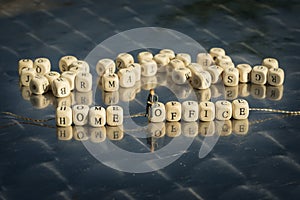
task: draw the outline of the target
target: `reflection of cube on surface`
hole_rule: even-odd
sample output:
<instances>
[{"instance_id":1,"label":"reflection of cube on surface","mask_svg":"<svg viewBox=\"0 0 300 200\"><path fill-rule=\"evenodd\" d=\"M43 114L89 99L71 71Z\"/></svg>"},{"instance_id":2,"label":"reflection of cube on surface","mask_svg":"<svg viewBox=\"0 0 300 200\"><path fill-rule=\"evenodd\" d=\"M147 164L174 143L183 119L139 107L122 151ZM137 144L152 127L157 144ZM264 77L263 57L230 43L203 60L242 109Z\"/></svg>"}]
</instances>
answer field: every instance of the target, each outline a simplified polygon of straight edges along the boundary
<instances>
[{"instance_id":1,"label":"reflection of cube on surface","mask_svg":"<svg viewBox=\"0 0 300 200\"><path fill-rule=\"evenodd\" d=\"M198 135L198 123L194 121L192 122L183 122L181 126L182 132L183 135L187 137L194 137Z\"/></svg>"},{"instance_id":2,"label":"reflection of cube on surface","mask_svg":"<svg viewBox=\"0 0 300 200\"><path fill-rule=\"evenodd\" d=\"M149 114L149 121L152 122L163 122L165 119L166 112L165 110L165 106L164 104L160 102L157 102L153 104L150 109Z\"/></svg>"},{"instance_id":3,"label":"reflection of cube on surface","mask_svg":"<svg viewBox=\"0 0 300 200\"><path fill-rule=\"evenodd\" d=\"M179 122L166 122L165 126L166 128L166 133L168 137L177 137L181 135L181 123Z\"/></svg>"},{"instance_id":4,"label":"reflection of cube on surface","mask_svg":"<svg viewBox=\"0 0 300 200\"><path fill-rule=\"evenodd\" d=\"M262 99L266 98L266 86L264 85L260 85L252 84L250 89L250 93L252 97L258 99Z\"/></svg>"},{"instance_id":5,"label":"reflection of cube on surface","mask_svg":"<svg viewBox=\"0 0 300 200\"><path fill-rule=\"evenodd\" d=\"M120 100L124 102L128 102L134 100L136 96L136 89L135 87L127 88L120 87L119 90L119 96Z\"/></svg>"},{"instance_id":6,"label":"reflection of cube on surface","mask_svg":"<svg viewBox=\"0 0 300 200\"><path fill-rule=\"evenodd\" d=\"M93 127L100 127L105 125L106 123L106 111L104 107L98 106L94 106L90 108L89 113L89 124Z\"/></svg>"},{"instance_id":7,"label":"reflection of cube on surface","mask_svg":"<svg viewBox=\"0 0 300 200\"><path fill-rule=\"evenodd\" d=\"M165 127L165 123L163 122L152 122L148 124L147 131L148 133L151 137L160 138L164 136L166 132Z\"/></svg>"},{"instance_id":8,"label":"reflection of cube on surface","mask_svg":"<svg viewBox=\"0 0 300 200\"><path fill-rule=\"evenodd\" d=\"M233 132L238 135L246 135L248 133L249 127L249 123L248 119L245 119L241 120L232 120L232 122Z\"/></svg>"},{"instance_id":9,"label":"reflection of cube on surface","mask_svg":"<svg viewBox=\"0 0 300 200\"><path fill-rule=\"evenodd\" d=\"M149 90L153 88L156 88L157 86L157 78L156 76L152 76L148 77L142 76L141 81L141 88L144 90Z\"/></svg>"},{"instance_id":10,"label":"reflection of cube on surface","mask_svg":"<svg viewBox=\"0 0 300 200\"><path fill-rule=\"evenodd\" d=\"M182 104L182 120L187 121L185 122L190 122L197 121L198 119L199 114L199 110L198 103L195 101L184 101Z\"/></svg>"},{"instance_id":11,"label":"reflection of cube on surface","mask_svg":"<svg viewBox=\"0 0 300 200\"><path fill-rule=\"evenodd\" d=\"M123 129L124 131L123 125L119 126L107 126L106 128L107 138L111 140L122 140L124 136L124 134Z\"/></svg>"},{"instance_id":12,"label":"reflection of cube on surface","mask_svg":"<svg viewBox=\"0 0 300 200\"><path fill-rule=\"evenodd\" d=\"M58 107L56 110L56 125L59 126L64 127L73 125L72 124L72 111L71 107L66 107L66 106L64 107Z\"/></svg>"},{"instance_id":13,"label":"reflection of cube on surface","mask_svg":"<svg viewBox=\"0 0 300 200\"><path fill-rule=\"evenodd\" d=\"M39 94L41 95L31 95L30 100L31 103L33 107L39 109L43 109L49 106L51 102L51 98L50 95L53 95L48 93L44 95Z\"/></svg>"},{"instance_id":14,"label":"reflection of cube on surface","mask_svg":"<svg viewBox=\"0 0 300 200\"><path fill-rule=\"evenodd\" d=\"M268 99L277 101L282 99L283 95L283 89L284 89L283 85L279 85L281 86L267 86L266 93L266 95Z\"/></svg>"},{"instance_id":15,"label":"reflection of cube on surface","mask_svg":"<svg viewBox=\"0 0 300 200\"><path fill-rule=\"evenodd\" d=\"M76 92L75 95L75 100L77 104L92 105L93 101L93 95L92 91L88 91L90 92Z\"/></svg>"},{"instance_id":16,"label":"reflection of cube on surface","mask_svg":"<svg viewBox=\"0 0 300 200\"><path fill-rule=\"evenodd\" d=\"M215 123L214 121L210 121L204 122L201 121L199 124L199 134L202 136L206 137L213 136L215 133Z\"/></svg>"},{"instance_id":17,"label":"reflection of cube on surface","mask_svg":"<svg viewBox=\"0 0 300 200\"><path fill-rule=\"evenodd\" d=\"M238 98L238 86L234 86L228 87L230 86L225 86L225 99L228 100L233 100L237 98Z\"/></svg>"},{"instance_id":18,"label":"reflection of cube on surface","mask_svg":"<svg viewBox=\"0 0 300 200\"><path fill-rule=\"evenodd\" d=\"M119 102L119 91L109 92L107 92L103 91L102 94L102 96L104 104L108 105L112 105L120 103Z\"/></svg>"},{"instance_id":19,"label":"reflection of cube on surface","mask_svg":"<svg viewBox=\"0 0 300 200\"><path fill-rule=\"evenodd\" d=\"M89 133L91 142L96 143L100 143L104 141L105 141L106 137L106 127L104 126L100 127L94 128L89 128Z\"/></svg>"},{"instance_id":20,"label":"reflection of cube on surface","mask_svg":"<svg viewBox=\"0 0 300 200\"><path fill-rule=\"evenodd\" d=\"M119 106L113 105L115 106L108 106L106 110L106 119L107 125L112 126L119 126L123 124L123 108Z\"/></svg>"},{"instance_id":21,"label":"reflection of cube on surface","mask_svg":"<svg viewBox=\"0 0 300 200\"><path fill-rule=\"evenodd\" d=\"M221 136L227 136L231 135L232 131L232 124L231 120L225 120L221 121L217 121L215 122L216 128L216 133L220 135Z\"/></svg>"},{"instance_id":22,"label":"reflection of cube on surface","mask_svg":"<svg viewBox=\"0 0 300 200\"><path fill-rule=\"evenodd\" d=\"M174 101L170 101L165 104L166 112L166 120L169 121L179 121L181 118L181 104L178 102Z\"/></svg>"},{"instance_id":23,"label":"reflection of cube on surface","mask_svg":"<svg viewBox=\"0 0 300 200\"><path fill-rule=\"evenodd\" d=\"M56 130L57 139L60 140L64 141L71 140L73 137L73 127L71 126L68 126L64 127L57 127Z\"/></svg>"},{"instance_id":24,"label":"reflection of cube on surface","mask_svg":"<svg viewBox=\"0 0 300 200\"><path fill-rule=\"evenodd\" d=\"M78 141L87 141L89 139L88 132L88 127L80 126L74 126L73 135L74 139Z\"/></svg>"},{"instance_id":25,"label":"reflection of cube on surface","mask_svg":"<svg viewBox=\"0 0 300 200\"><path fill-rule=\"evenodd\" d=\"M54 103L55 101L55 106L58 107L66 106L71 107L73 104L72 98L72 94L69 95L65 97L57 98L55 98Z\"/></svg>"}]
</instances>

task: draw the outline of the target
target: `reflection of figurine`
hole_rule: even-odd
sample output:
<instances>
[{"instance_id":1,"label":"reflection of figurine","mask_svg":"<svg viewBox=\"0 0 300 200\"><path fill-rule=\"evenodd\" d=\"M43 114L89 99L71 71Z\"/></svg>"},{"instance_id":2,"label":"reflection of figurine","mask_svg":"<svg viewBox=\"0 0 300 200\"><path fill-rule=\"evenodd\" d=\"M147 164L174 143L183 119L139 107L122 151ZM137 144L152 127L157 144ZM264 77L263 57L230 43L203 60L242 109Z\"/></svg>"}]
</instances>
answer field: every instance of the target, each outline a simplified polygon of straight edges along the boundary
<instances>
[{"instance_id":1,"label":"reflection of figurine","mask_svg":"<svg viewBox=\"0 0 300 200\"><path fill-rule=\"evenodd\" d=\"M158 96L155 94L154 89L150 89L149 93L150 92L147 99L146 115L147 116L149 115L149 111L151 107L154 103L158 101Z\"/></svg>"},{"instance_id":2,"label":"reflection of figurine","mask_svg":"<svg viewBox=\"0 0 300 200\"><path fill-rule=\"evenodd\" d=\"M147 143L150 147L150 151L153 152L155 151L155 147L157 147L158 146L154 137L152 136L148 137L147 138Z\"/></svg>"}]
</instances>

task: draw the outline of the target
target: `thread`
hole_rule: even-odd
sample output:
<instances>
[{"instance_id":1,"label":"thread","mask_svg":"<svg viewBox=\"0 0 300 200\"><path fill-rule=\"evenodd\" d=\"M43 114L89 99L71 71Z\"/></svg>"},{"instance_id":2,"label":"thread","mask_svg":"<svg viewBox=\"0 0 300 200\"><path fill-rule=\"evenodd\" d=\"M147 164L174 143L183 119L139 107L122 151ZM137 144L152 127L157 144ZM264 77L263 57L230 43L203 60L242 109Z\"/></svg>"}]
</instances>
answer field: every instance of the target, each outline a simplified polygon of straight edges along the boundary
<instances>
[{"instance_id":1,"label":"thread","mask_svg":"<svg viewBox=\"0 0 300 200\"><path fill-rule=\"evenodd\" d=\"M261 108L249 108L250 111L258 111L269 112L278 113L285 114L296 115L300 115L300 111L293 111L281 110L277 109Z\"/></svg>"}]
</instances>

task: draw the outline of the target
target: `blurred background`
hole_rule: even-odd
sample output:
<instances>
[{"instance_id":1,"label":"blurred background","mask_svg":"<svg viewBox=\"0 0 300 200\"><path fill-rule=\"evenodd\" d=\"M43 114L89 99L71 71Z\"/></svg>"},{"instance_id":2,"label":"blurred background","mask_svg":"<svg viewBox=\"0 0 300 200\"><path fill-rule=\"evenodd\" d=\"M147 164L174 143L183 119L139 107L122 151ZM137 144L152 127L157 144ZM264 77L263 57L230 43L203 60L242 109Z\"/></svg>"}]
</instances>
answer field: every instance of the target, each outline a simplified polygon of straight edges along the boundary
<instances>
[{"instance_id":1,"label":"blurred background","mask_svg":"<svg viewBox=\"0 0 300 200\"><path fill-rule=\"evenodd\" d=\"M266 57L278 58L281 68L285 69L285 84L280 88L246 86L246 97L251 107L263 107L290 110L300 110L299 64L300 60L300 28L299 24L300 10L299 1L192 1L167 0L163 1L115 1L105 2L89 0L81 1L27 1L2 1L0 3L0 75L1 95L0 112L6 111L37 119L53 117L55 108L51 97L44 96L38 97L32 96L19 86L17 67L18 59L27 58L48 57L52 63L52 69L58 71L58 60L64 55L71 54L82 60L96 46L104 40L117 33L134 28L152 26L163 27L179 31L193 38L208 50L213 47L223 47L235 63L247 63L253 66L261 63L262 59ZM286 116L253 112L249 118L249 130L243 134L232 133L220 138L212 151L204 159L199 159L198 153L204 137L199 134L190 147L178 160L165 168L151 173L139 174L124 173L107 167L90 155L78 138L63 142L57 138L54 120L47 123L49 127L19 123L18 119L2 114L0 122L0 199L183 199L300 199L300 157L299 116ZM129 146L143 149L126 134L123 139L118 141L120 146ZM241 94L242 88L226 88L237 97L245 94ZM158 145L165 145L170 139L161 138L157 140ZM143 101L146 89L134 97ZM273 88L279 94L275 99L270 94ZM144 139L145 147L149 144Z\"/></svg>"}]
</instances>

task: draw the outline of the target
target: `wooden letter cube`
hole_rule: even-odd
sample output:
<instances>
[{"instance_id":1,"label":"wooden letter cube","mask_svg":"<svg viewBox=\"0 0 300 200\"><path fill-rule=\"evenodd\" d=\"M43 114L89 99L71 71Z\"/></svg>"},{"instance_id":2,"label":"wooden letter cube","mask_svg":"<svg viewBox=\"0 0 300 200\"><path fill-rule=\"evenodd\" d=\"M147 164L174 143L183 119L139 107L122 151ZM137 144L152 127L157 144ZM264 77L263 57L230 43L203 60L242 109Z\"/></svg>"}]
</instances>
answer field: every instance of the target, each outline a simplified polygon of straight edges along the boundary
<instances>
[{"instance_id":1,"label":"wooden letter cube","mask_svg":"<svg viewBox=\"0 0 300 200\"><path fill-rule=\"evenodd\" d=\"M268 84L275 86L279 86L283 84L284 80L284 75L285 77L283 69L279 68L270 68L268 72L267 78Z\"/></svg>"},{"instance_id":2,"label":"wooden letter cube","mask_svg":"<svg viewBox=\"0 0 300 200\"><path fill-rule=\"evenodd\" d=\"M173 70L180 68L184 68L185 66L183 62L184 61L182 61L178 59L174 59L170 61L167 67L167 74L170 75L172 74Z\"/></svg>"},{"instance_id":3,"label":"wooden letter cube","mask_svg":"<svg viewBox=\"0 0 300 200\"><path fill-rule=\"evenodd\" d=\"M121 53L117 56L116 61L116 65L117 69L121 69L126 68L130 65L134 63L134 59L132 55L127 53Z\"/></svg>"},{"instance_id":4,"label":"wooden letter cube","mask_svg":"<svg viewBox=\"0 0 300 200\"><path fill-rule=\"evenodd\" d=\"M166 113L165 106L164 104L160 102L157 102L153 104L150 109L149 114L149 121L152 122L162 122L164 121L166 117Z\"/></svg>"},{"instance_id":5,"label":"wooden letter cube","mask_svg":"<svg viewBox=\"0 0 300 200\"><path fill-rule=\"evenodd\" d=\"M169 58L170 60L175 58L175 54L173 50L169 49L162 49L162 51L161 49L159 53L162 54L166 54Z\"/></svg>"},{"instance_id":6,"label":"wooden letter cube","mask_svg":"<svg viewBox=\"0 0 300 200\"><path fill-rule=\"evenodd\" d=\"M53 81L61 76L58 72L54 71L50 71L50 72L44 74L44 75L48 80L50 86L51 86ZM51 87L48 88L51 89Z\"/></svg>"},{"instance_id":7,"label":"wooden letter cube","mask_svg":"<svg viewBox=\"0 0 300 200\"><path fill-rule=\"evenodd\" d=\"M166 112L166 120L169 121L180 121L181 117L181 105L180 103L175 101L170 101L172 102L168 102L165 104Z\"/></svg>"},{"instance_id":8,"label":"wooden letter cube","mask_svg":"<svg viewBox=\"0 0 300 200\"><path fill-rule=\"evenodd\" d=\"M79 60L72 62L72 64L70 66L70 71L72 71L78 73L82 72L87 73L91 72L90 71L90 68L88 63L86 61L80 60Z\"/></svg>"},{"instance_id":9,"label":"wooden letter cube","mask_svg":"<svg viewBox=\"0 0 300 200\"><path fill-rule=\"evenodd\" d=\"M138 82L141 78L141 73L142 69L140 64L136 63L134 63L129 66L132 67L134 71L135 75L136 82L137 80Z\"/></svg>"},{"instance_id":10,"label":"wooden letter cube","mask_svg":"<svg viewBox=\"0 0 300 200\"><path fill-rule=\"evenodd\" d=\"M70 88L70 90L74 90L75 88L75 81L77 74L76 72L68 71L64 71L66 72L62 72L61 77L65 79L69 82Z\"/></svg>"},{"instance_id":11,"label":"wooden letter cube","mask_svg":"<svg viewBox=\"0 0 300 200\"><path fill-rule=\"evenodd\" d=\"M104 91L110 92L117 91L119 88L119 79L117 75L115 74L104 74L102 78L102 86Z\"/></svg>"},{"instance_id":12,"label":"wooden letter cube","mask_svg":"<svg viewBox=\"0 0 300 200\"><path fill-rule=\"evenodd\" d=\"M166 68L168 64L170 61L170 59L168 55L167 54L163 54L159 53L161 54L156 54L154 57L154 59L157 64L158 72L165 72L166 70Z\"/></svg>"},{"instance_id":13,"label":"wooden letter cube","mask_svg":"<svg viewBox=\"0 0 300 200\"><path fill-rule=\"evenodd\" d=\"M91 91L92 87L92 75L89 73L83 72L81 72L77 74L75 80L75 87L77 91L82 92L86 92Z\"/></svg>"},{"instance_id":14,"label":"wooden letter cube","mask_svg":"<svg viewBox=\"0 0 300 200\"><path fill-rule=\"evenodd\" d=\"M199 109L198 104L196 101L186 101L182 103L182 119L187 122L193 122L198 120Z\"/></svg>"},{"instance_id":15,"label":"wooden letter cube","mask_svg":"<svg viewBox=\"0 0 300 200\"><path fill-rule=\"evenodd\" d=\"M141 63L141 72L142 76L147 76L145 77L154 76L157 72L157 64L154 60L150 59L146 59L148 60L142 60Z\"/></svg>"},{"instance_id":16,"label":"wooden letter cube","mask_svg":"<svg viewBox=\"0 0 300 200\"><path fill-rule=\"evenodd\" d=\"M198 72L192 75L191 84L194 87L192 88L199 89L206 89L210 87L212 79L211 80L211 76L209 72L205 71L200 71L202 72Z\"/></svg>"},{"instance_id":17,"label":"wooden letter cube","mask_svg":"<svg viewBox=\"0 0 300 200\"><path fill-rule=\"evenodd\" d=\"M119 106L114 105L112 106L108 106L106 110L106 121L109 126L119 126L123 124L123 108Z\"/></svg>"},{"instance_id":18,"label":"wooden letter cube","mask_svg":"<svg viewBox=\"0 0 300 200\"><path fill-rule=\"evenodd\" d=\"M255 84L263 85L266 84L267 80L267 78L268 68L264 66L257 66L253 67L253 68L251 72L251 82Z\"/></svg>"},{"instance_id":19,"label":"wooden letter cube","mask_svg":"<svg viewBox=\"0 0 300 200\"><path fill-rule=\"evenodd\" d=\"M239 82L239 72L237 68L228 68L224 70L223 75L223 82L225 86L237 86Z\"/></svg>"},{"instance_id":20,"label":"wooden letter cube","mask_svg":"<svg viewBox=\"0 0 300 200\"><path fill-rule=\"evenodd\" d=\"M58 107L56 110L56 125L59 126L63 127L70 126L71 126L72 122L72 109L69 107Z\"/></svg>"},{"instance_id":21,"label":"wooden letter cube","mask_svg":"<svg viewBox=\"0 0 300 200\"><path fill-rule=\"evenodd\" d=\"M53 81L51 87L52 85L52 91L54 96L59 97L65 97L69 95L71 91L70 89L70 85L68 81L69 80L67 80L63 78L58 78Z\"/></svg>"},{"instance_id":22,"label":"wooden letter cube","mask_svg":"<svg viewBox=\"0 0 300 200\"><path fill-rule=\"evenodd\" d=\"M172 79L174 83L181 85L186 83L188 78L191 77L191 73L190 69L189 69L185 67L184 68L180 67L182 68L175 68L177 69L173 70L172 75Z\"/></svg>"},{"instance_id":23,"label":"wooden letter cube","mask_svg":"<svg viewBox=\"0 0 300 200\"><path fill-rule=\"evenodd\" d=\"M185 53L178 53L175 58L176 59L182 60L181 61L185 64L183 65L188 66L191 62L191 56L189 54Z\"/></svg>"},{"instance_id":24,"label":"wooden letter cube","mask_svg":"<svg viewBox=\"0 0 300 200\"><path fill-rule=\"evenodd\" d=\"M33 67L36 71L38 75L43 75L48 72L50 72L51 68L51 64L49 59L45 58L38 58L34 60Z\"/></svg>"},{"instance_id":25,"label":"wooden letter cube","mask_svg":"<svg viewBox=\"0 0 300 200\"><path fill-rule=\"evenodd\" d=\"M200 102L199 107L199 120L202 121L208 122L209 121L213 121L215 118L215 106L213 102L207 101L202 101L204 102Z\"/></svg>"},{"instance_id":26,"label":"wooden letter cube","mask_svg":"<svg viewBox=\"0 0 300 200\"><path fill-rule=\"evenodd\" d=\"M20 76L22 71L24 68L33 68L33 61L30 59L21 59L20 61L19 59L18 66L18 70Z\"/></svg>"},{"instance_id":27,"label":"wooden letter cube","mask_svg":"<svg viewBox=\"0 0 300 200\"><path fill-rule=\"evenodd\" d=\"M143 51L145 52L140 52L137 57L138 58L138 62L141 63L143 59L144 60L152 60L153 58L153 54L151 52Z\"/></svg>"},{"instance_id":28,"label":"wooden letter cube","mask_svg":"<svg viewBox=\"0 0 300 200\"><path fill-rule=\"evenodd\" d=\"M23 68L21 72L20 81L23 86L29 86L29 84L32 78L36 76L36 70L35 70L32 68Z\"/></svg>"},{"instance_id":29,"label":"wooden letter cube","mask_svg":"<svg viewBox=\"0 0 300 200\"><path fill-rule=\"evenodd\" d=\"M88 122L89 106L85 105L80 104L82 105L77 105L73 106L72 112L73 114L73 122L75 125L82 126L87 124Z\"/></svg>"},{"instance_id":30,"label":"wooden letter cube","mask_svg":"<svg viewBox=\"0 0 300 200\"><path fill-rule=\"evenodd\" d=\"M225 55L220 55L222 56L218 56L215 61L218 66L221 62L232 62L232 60L229 56Z\"/></svg>"},{"instance_id":31,"label":"wooden letter cube","mask_svg":"<svg viewBox=\"0 0 300 200\"><path fill-rule=\"evenodd\" d=\"M222 100L224 101L218 101L215 103L216 115L217 116L215 116L217 120L229 120L232 116L232 104L228 101Z\"/></svg>"},{"instance_id":32,"label":"wooden letter cube","mask_svg":"<svg viewBox=\"0 0 300 200\"><path fill-rule=\"evenodd\" d=\"M247 119L249 115L249 105L247 101L243 99L235 99L232 103L232 108L233 112L232 115L234 119Z\"/></svg>"},{"instance_id":33,"label":"wooden letter cube","mask_svg":"<svg viewBox=\"0 0 300 200\"><path fill-rule=\"evenodd\" d=\"M221 48L218 48L214 47L216 48L211 48L209 52L210 55L212 56L213 60L217 60L215 59L219 56L225 56L225 50Z\"/></svg>"},{"instance_id":34,"label":"wooden letter cube","mask_svg":"<svg viewBox=\"0 0 300 200\"><path fill-rule=\"evenodd\" d=\"M32 78L29 85L30 89L33 94L43 94L47 92L49 88L49 84L48 79L44 76L36 75L36 76Z\"/></svg>"},{"instance_id":35,"label":"wooden letter cube","mask_svg":"<svg viewBox=\"0 0 300 200\"><path fill-rule=\"evenodd\" d=\"M273 58L267 58L263 59L262 65L268 68L268 69L273 68L278 68L279 66L277 59Z\"/></svg>"},{"instance_id":36,"label":"wooden letter cube","mask_svg":"<svg viewBox=\"0 0 300 200\"><path fill-rule=\"evenodd\" d=\"M73 62L77 61L77 58L75 56L67 55L68 56L64 56L60 58L59 63L59 68L61 72L68 71L69 71L70 67Z\"/></svg>"},{"instance_id":37,"label":"wooden letter cube","mask_svg":"<svg viewBox=\"0 0 300 200\"><path fill-rule=\"evenodd\" d=\"M206 69L207 67L211 66L214 62L214 61L211 55L207 53L199 53L197 56L197 63L201 65L202 67Z\"/></svg>"},{"instance_id":38,"label":"wooden letter cube","mask_svg":"<svg viewBox=\"0 0 300 200\"><path fill-rule=\"evenodd\" d=\"M96 66L96 71L98 75L99 76L101 77L102 76L106 73L111 74L115 73L116 67L114 61L111 59L106 58L104 59L99 60Z\"/></svg>"},{"instance_id":39,"label":"wooden letter cube","mask_svg":"<svg viewBox=\"0 0 300 200\"><path fill-rule=\"evenodd\" d=\"M225 69L230 68L234 68L235 66L233 62L223 61L219 61L221 62L217 65L219 66L225 70Z\"/></svg>"},{"instance_id":40,"label":"wooden letter cube","mask_svg":"<svg viewBox=\"0 0 300 200\"><path fill-rule=\"evenodd\" d=\"M189 69L190 69L191 73L192 77L194 73L195 75L195 73L204 71L202 65L201 65L197 63L192 63L186 67Z\"/></svg>"},{"instance_id":41,"label":"wooden letter cube","mask_svg":"<svg viewBox=\"0 0 300 200\"><path fill-rule=\"evenodd\" d=\"M121 87L128 88L133 87L136 81L134 69L132 67L128 67L128 68L121 69L118 71L119 83Z\"/></svg>"},{"instance_id":42,"label":"wooden letter cube","mask_svg":"<svg viewBox=\"0 0 300 200\"><path fill-rule=\"evenodd\" d=\"M90 108L89 113L89 125L93 127L100 127L105 125L106 123L106 113L105 108L104 108L100 106L94 106Z\"/></svg>"},{"instance_id":43,"label":"wooden letter cube","mask_svg":"<svg viewBox=\"0 0 300 200\"><path fill-rule=\"evenodd\" d=\"M252 67L248 64L240 64L235 67L239 70L239 82L244 83L246 83L250 81L250 76L252 69Z\"/></svg>"},{"instance_id":44,"label":"wooden letter cube","mask_svg":"<svg viewBox=\"0 0 300 200\"><path fill-rule=\"evenodd\" d=\"M208 66L206 70L207 71L210 73L212 81L212 84L217 83L219 79L221 74L222 74L223 70L224 69L216 65L210 65L212 66Z\"/></svg>"}]
</instances>

